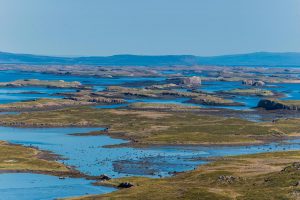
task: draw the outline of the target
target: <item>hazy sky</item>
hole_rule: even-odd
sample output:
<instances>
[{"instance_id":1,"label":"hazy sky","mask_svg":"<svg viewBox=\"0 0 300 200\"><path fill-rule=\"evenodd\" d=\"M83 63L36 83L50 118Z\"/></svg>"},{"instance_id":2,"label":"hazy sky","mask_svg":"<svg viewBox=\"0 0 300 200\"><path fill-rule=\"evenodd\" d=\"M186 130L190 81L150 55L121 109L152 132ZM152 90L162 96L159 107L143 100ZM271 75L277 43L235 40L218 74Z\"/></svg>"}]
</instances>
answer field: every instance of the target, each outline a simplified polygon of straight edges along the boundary
<instances>
[{"instance_id":1,"label":"hazy sky","mask_svg":"<svg viewBox=\"0 0 300 200\"><path fill-rule=\"evenodd\" d=\"M0 0L0 51L56 55L101 55L124 54L179 54L212 55L228 54L261 51L271 51L275 52L294 51L300 52L300 0Z\"/></svg>"}]
</instances>

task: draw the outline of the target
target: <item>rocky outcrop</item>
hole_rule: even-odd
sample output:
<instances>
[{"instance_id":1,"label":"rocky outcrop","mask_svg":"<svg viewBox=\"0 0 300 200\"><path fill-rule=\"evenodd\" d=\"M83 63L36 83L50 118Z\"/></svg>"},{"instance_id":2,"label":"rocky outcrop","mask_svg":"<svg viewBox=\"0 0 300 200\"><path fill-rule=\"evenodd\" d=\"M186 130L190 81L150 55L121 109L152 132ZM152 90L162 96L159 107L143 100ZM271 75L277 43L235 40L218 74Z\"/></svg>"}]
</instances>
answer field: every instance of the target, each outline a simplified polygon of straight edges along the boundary
<instances>
[{"instance_id":1,"label":"rocky outcrop","mask_svg":"<svg viewBox=\"0 0 300 200\"><path fill-rule=\"evenodd\" d=\"M117 186L120 188L129 188L133 186L134 186L134 185L128 182L124 182L122 183L121 183Z\"/></svg>"},{"instance_id":2,"label":"rocky outcrop","mask_svg":"<svg viewBox=\"0 0 300 200\"><path fill-rule=\"evenodd\" d=\"M196 76L192 76L194 77L186 77L182 79L182 83L185 85L190 85L194 86L201 85L201 78Z\"/></svg>"},{"instance_id":3,"label":"rocky outcrop","mask_svg":"<svg viewBox=\"0 0 300 200\"><path fill-rule=\"evenodd\" d=\"M104 92L97 93L100 95L108 97L108 96L115 97L131 96L143 98L154 98L158 96L152 91L152 90L136 88L131 88L116 86L108 86Z\"/></svg>"},{"instance_id":4,"label":"rocky outcrop","mask_svg":"<svg viewBox=\"0 0 300 200\"><path fill-rule=\"evenodd\" d=\"M218 177L218 182L219 182L223 184L232 184L236 181L240 179L239 177L232 176L222 175Z\"/></svg>"},{"instance_id":5,"label":"rocky outcrop","mask_svg":"<svg viewBox=\"0 0 300 200\"><path fill-rule=\"evenodd\" d=\"M130 109L143 110L150 110L167 111L192 111L199 110L201 106L178 105L180 104L170 104L152 103L144 103L138 102L140 103L135 103L131 104L128 106Z\"/></svg>"},{"instance_id":6,"label":"rocky outcrop","mask_svg":"<svg viewBox=\"0 0 300 200\"><path fill-rule=\"evenodd\" d=\"M300 170L300 162L296 162L292 163L292 165L290 165L282 169L281 172L287 172L296 171ZM299 185L299 182L298 183Z\"/></svg>"},{"instance_id":7,"label":"rocky outcrop","mask_svg":"<svg viewBox=\"0 0 300 200\"><path fill-rule=\"evenodd\" d=\"M111 177L107 176L109 175L103 174L98 177L96 178L99 180L103 181L107 181L111 179Z\"/></svg>"},{"instance_id":8,"label":"rocky outcrop","mask_svg":"<svg viewBox=\"0 0 300 200\"><path fill-rule=\"evenodd\" d=\"M160 89L158 90L165 89L170 89L178 87L178 85L171 83L170 84L156 85L152 85L144 88L147 89L153 89L151 90L156 89Z\"/></svg>"},{"instance_id":9,"label":"rocky outcrop","mask_svg":"<svg viewBox=\"0 0 300 200\"><path fill-rule=\"evenodd\" d=\"M102 103L117 104L125 103L125 100L123 99L117 98L113 98L97 97L93 97L88 100L89 102Z\"/></svg>"},{"instance_id":10,"label":"rocky outcrop","mask_svg":"<svg viewBox=\"0 0 300 200\"><path fill-rule=\"evenodd\" d=\"M250 86L262 87L265 86L265 82L260 80L256 80L246 79L248 80L244 80L242 83L242 84Z\"/></svg>"},{"instance_id":11,"label":"rocky outcrop","mask_svg":"<svg viewBox=\"0 0 300 200\"><path fill-rule=\"evenodd\" d=\"M88 102L97 103L101 103L116 104L125 103L125 100L124 99L116 98L97 97L87 96L80 96L78 97L71 97L67 98L69 99L80 102Z\"/></svg>"},{"instance_id":12,"label":"rocky outcrop","mask_svg":"<svg viewBox=\"0 0 300 200\"><path fill-rule=\"evenodd\" d=\"M204 95L200 95L187 101L189 103L200 104L204 105L219 106L244 106L244 104L239 102L235 102L231 100L227 99L225 99L215 96L210 95L206 95L202 94Z\"/></svg>"},{"instance_id":13,"label":"rocky outcrop","mask_svg":"<svg viewBox=\"0 0 300 200\"><path fill-rule=\"evenodd\" d=\"M248 88L246 89L234 89L226 91L219 92L222 94L238 95L247 96L251 96L268 97L280 97L284 94L276 93L270 90L266 90L258 88Z\"/></svg>"},{"instance_id":14,"label":"rocky outcrop","mask_svg":"<svg viewBox=\"0 0 300 200\"><path fill-rule=\"evenodd\" d=\"M201 85L201 78L196 76L191 76L193 77L183 77L173 78L166 80L169 82L180 86L195 87Z\"/></svg>"},{"instance_id":15,"label":"rocky outcrop","mask_svg":"<svg viewBox=\"0 0 300 200\"><path fill-rule=\"evenodd\" d=\"M244 85L248 85L252 86L253 82L253 80L246 79L248 80L243 80L242 83Z\"/></svg>"},{"instance_id":16,"label":"rocky outcrop","mask_svg":"<svg viewBox=\"0 0 300 200\"><path fill-rule=\"evenodd\" d=\"M2 82L0 83L0 87L16 87L35 86L47 87L60 88L88 88L84 86L79 82L77 81L70 82L67 82L63 80L54 81L50 81L34 79L25 79L23 80L19 80L8 82Z\"/></svg>"},{"instance_id":17,"label":"rocky outcrop","mask_svg":"<svg viewBox=\"0 0 300 200\"><path fill-rule=\"evenodd\" d=\"M256 86L261 87L265 86L265 82L261 81L255 81L252 86Z\"/></svg>"},{"instance_id":18,"label":"rocky outcrop","mask_svg":"<svg viewBox=\"0 0 300 200\"><path fill-rule=\"evenodd\" d=\"M260 100L257 106L257 107L261 107L267 110L285 109L286 110L296 110L296 111L300 110L300 101L283 101L267 99L262 99L264 100Z\"/></svg>"}]
</instances>

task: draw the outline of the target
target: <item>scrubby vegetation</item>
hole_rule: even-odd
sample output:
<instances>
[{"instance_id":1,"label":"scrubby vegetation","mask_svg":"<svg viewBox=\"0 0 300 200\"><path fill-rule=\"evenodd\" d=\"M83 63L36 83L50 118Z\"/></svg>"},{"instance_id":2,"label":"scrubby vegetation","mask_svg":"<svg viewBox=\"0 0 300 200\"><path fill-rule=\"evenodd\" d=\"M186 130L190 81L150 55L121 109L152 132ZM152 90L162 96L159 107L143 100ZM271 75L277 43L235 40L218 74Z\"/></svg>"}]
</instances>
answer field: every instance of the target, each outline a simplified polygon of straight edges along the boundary
<instances>
[{"instance_id":1,"label":"scrubby vegetation","mask_svg":"<svg viewBox=\"0 0 300 200\"><path fill-rule=\"evenodd\" d=\"M275 95L272 91L268 90L261 89L257 88L252 88L250 89L235 89L227 91L224 91L224 93L231 94L240 95L257 96L264 96L262 97L269 96L275 96Z\"/></svg>"},{"instance_id":2,"label":"scrubby vegetation","mask_svg":"<svg viewBox=\"0 0 300 200\"><path fill-rule=\"evenodd\" d=\"M92 103L93 102L81 101L76 101L68 99L36 99L38 100L33 100L29 101L19 102L7 104L0 104L0 111L19 111L38 110L45 110L53 108L62 108L74 106L83 105L91 105Z\"/></svg>"},{"instance_id":3,"label":"scrubby vegetation","mask_svg":"<svg viewBox=\"0 0 300 200\"><path fill-rule=\"evenodd\" d=\"M65 166L57 162L43 159L43 157L49 156L47 154L33 148L26 147L15 145L11 145L5 142L0 141L0 171L14 171L24 172L28 171L39 172L49 173L62 172L67 172L70 170Z\"/></svg>"},{"instance_id":4,"label":"scrubby vegetation","mask_svg":"<svg viewBox=\"0 0 300 200\"><path fill-rule=\"evenodd\" d=\"M239 119L210 116L197 115L196 113L186 112L178 113L170 111L157 111L118 109L97 109L86 107L75 107L71 108L45 112L24 113L17 115L8 115L0 116L0 124L7 126L34 127L55 127L78 126L109 127L108 134L114 137L129 139L136 144L231 144L258 143L268 139L276 139L300 132L299 127L296 122L284 120L273 123L257 123Z\"/></svg>"}]
</instances>

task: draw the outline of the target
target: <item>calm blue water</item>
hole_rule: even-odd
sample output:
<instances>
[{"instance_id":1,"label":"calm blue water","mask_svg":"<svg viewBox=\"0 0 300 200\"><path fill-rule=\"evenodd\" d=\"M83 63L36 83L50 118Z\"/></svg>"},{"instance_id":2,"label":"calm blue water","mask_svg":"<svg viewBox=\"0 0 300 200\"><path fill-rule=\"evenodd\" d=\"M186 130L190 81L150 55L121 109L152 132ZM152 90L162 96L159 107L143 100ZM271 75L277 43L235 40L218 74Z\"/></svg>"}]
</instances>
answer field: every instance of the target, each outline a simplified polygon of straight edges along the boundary
<instances>
[{"instance_id":1,"label":"calm blue water","mask_svg":"<svg viewBox=\"0 0 300 200\"><path fill-rule=\"evenodd\" d=\"M14 173L10 174L0 174L0 199L3 200L47 200L66 197L72 197L93 194L109 193L115 190L114 188L93 186L90 181L84 179L80 179L68 178L61 180L57 177L37 174L33 174L21 173L19 174Z\"/></svg>"},{"instance_id":2,"label":"calm blue water","mask_svg":"<svg viewBox=\"0 0 300 200\"><path fill-rule=\"evenodd\" d=\"M81 171L87 174L95 175L106 174L113 177L117 177L137 175L150 176L169 176L170 172L190 170L201 164L207 163L199 158L234 155L238 155L265 152L300 149L300 140L293 140L282 143L273 143L264 145L250 146L223 147L185 146L170 146L146 148L141 149L135 148L103 148L104 145L120 144L127 141L109 138L108 136L73 136L68 134L73 133L83 133L102 129L100 128L16 128L0 127L0 140L6 140L12 143L38 147L43 150L50 150L69 159L62 161L68 165L74 166ZM56 177L51 176L21 173L23 174L0 174L0 199L51 199L59 197L66 197L89 194L99 194L113 191L112 188L92 186L90 181L79 179L69 178L62 181Z\"/></svg>"},{"instance_id":3,"label":"calm blue water","mask_svg":"<svg viewBox=\"0 0 300 200\"><path fill-rule=\"evenodd\" d=\"M289 100L299 100L300 98L300 84L291 84L285 83L283 84L276 84L268 85L262 89L272 90L271 91L282 93L286 95L287 96L280 99ZM212 81L210 82L204 82L202 86L199 89L203 91L209 92L213 92L230 90L238 88L248 88L250 87L244 85L240 82L226 82L216 81ZM245 106L236 106L224 107L222 108L241 110L248 110L252 108L257 106L258 102L264 97L246 96L236 96L231 99L237 102L240 102L245 104Z\"/></svg>"},{"instance_id":4,"label":"calm blue water","mask_svg":"<svg viewBox=\"0 0 300 200\"><path fill-rule=\"evenodd\" d=\"M166 79L163 77L123 77L105 78L97 77L85 76L63 75L50 74L33 72L8 71L0 71L0 78L1 82L5 82L12 81L20 79L30 79L51 80L55 80L74 81L78 81L84 84L91 84L101 86L115 85L119 85L124 83L128 83L137 82L141 83L144 81L163 81Z\"/></svg>"},{"instance_id":5,"label":"calm blue water","mask_svg":"<svg viewBox=\"0 0 300 200\"><path fill-rule=\"evenodd\" d=\"M256 107L258 103L264 97L250 96L240 96L236 95L230 99L236 102L244 103L246 106L214 106L194 104L184 102L188 100L188 98L164 99L147 98L133 99L127 99L128 103L142 102L151 103L179 104L182 105L197 106L205 108L223 108L235 110L251 110ZM263 87L265 89L270 90L281 93L285 94L286 96L280 99L293 100L300 100L300 84L273 84L275 85ZM241 82L226 82L214 81L212 82L205 82L199 89L199 90L211 93L230 90L237 88L250 88L241 84ZM117 105L102 105L96 107L98 108L117 108L125 106L129 104L115 104ZM186 89L179 89L179 91L186 91Z\"/></svg>"},{"instance_id":6,"label":"calm blue water","mask_svg":"<svg viewBox=\"0 0 300 200\"><path fill-rule=\"evenodd\" d=\"M224 147L182 146L170 146L146 148L139 149L126 147L122 148L105 148L106 145L113 145L127 142L119 139L113 139L107 136L74 136L69 134L74 133L85 133L102 129L98 128L19 128L0 127L0 140L5 140L15 144L19 144L27 146L34 146L44 150L48 150L69 159L60 161L70 166L74 166L84 173L91 175L107 174L113 177L119 177L136 175L151 176L149 177L169 176L172 171L184 171L194 169L197 165L207 163L199 158L247 154L273 151L292 150L300 150L300 140L288 141L284 143L274 143L263 145L250 146ZM23 174L0 174L0 199L51 199L59 197L67 197L88 194L104 193L113 191L113 188L99 187L92 186L90 181L82 179L75 179L69 178L62 181L56 177L51 176L21 173ZM107 78L72 76L65 76L50 74L32 73L9 71L0 71L0 80L5 82L20 79L29 79L79 81L85 84L95 84L94 90L103 91L107 85L118 85L130 82L138 82L142 86L142 81L164 81L164 78L158 77L147 78L133 77ZM58 92L67 92L75 90L34 87L25 87L23 88L0 88L0 103L6 103L39 98L62 98L53 95ZM214 92L222 90L228 90L246 87L239 82L206 82L198 89L209 92ZM300 99L300 84L276 84L265 88L285 93L288 95L283 99ZM128 99L128 104L123 104L96 106L99 108L115 108L135 102L166 103L189 105L196 105L183 103L189 99L185 98L169 99L162 100L150 99ZM236 96L233 100L246 103L245 107L225 107L232 109L249 109L256 106L260 98L254 97ZM42 93L40 94L23 94L29 91Z\"/></svg>"},{"instance_id":7,"label":"calm blue water","mask_svg":"<svg viewBox=\"0 0 300 200\"><path fill-rule=\"evenodd\" d=\"M55 93L62 92L73 92L76 90L72 89L65 89L53 88L33 87L28 87L8 88L1 88L0 86L0 104L11 103L20 101L31 100L42 98L61 98L63 97L54 95Z\"/></svg>"},{"instance_id":8,"label":"calm blue water","mask_svg":"<svg viewBox=\"0 0 300 200\"><path fill-rule=\"evenodd\" d=\"M162 81L166 79L162 77L127 77L105 78L94 77L76 76L67 76L61 75L40 73L30 72L8 71L0 71L0 82L7 82L16 80L21 79L29 79L52 80L77 81L88 85L93 83L95 91L100 91L105 90L106 86L113 85L118 85L126 83L132 83L136 82L140 83L139 86L143 85L143 81ZM59 96L54 96L55 93L64 92L74 92L74 89L47 88L41 87L32 87L2 88L0 86L0 104L9 103L28 100L32 100L40 98L63 98ZM41 94L24 94L24 92L37 92Z\"/></svg>"},{"instance_id":9,"label":"calm blue water","mask_svg":"<svg viewBox=\"0 0 300 200\"><path fill-rule=\"evenodd\" d=\"M215 81L205 81L199 88L199 90L206 92L212 93L222 91L226 91L238 88L249 88L241 83L243 82L235 81L235 82ZM256 107L258 102L259 102L260 98L256 97L248 96L234 96L236 97L230 99L234 101L246 104L244 105L246 106L203 106L201 107L211 108L215 107L222 108L237 110L249 110L254 107Z\"/></svg>"},{"instance_id":10,"label":"calm blue water","mask_svg":"<svg viewBox=\"0 0 300 200\"><path fill-rule=\"evenodd\" d=\"M284 84L272 84L268 89L275 91L281 92L282 93L287 94L287 96L282 98L282 99L289 100L295 100L300 99L300 84L290 84L286 83Z\"/></svg>"},{"instance_id":11,"label":"calm blue water","mask_svg":"<svg viewBox=\"0 0 300 200\"><path fill-rule=\"evenodd\" d=\"M191 152L177 151L171 152L168 154L158 149L147 149L147 150L131 148L104 148L104 146L118 144L126 142L126 141L118 139L113 139L107 136L78 136L68 135L71 133L84 133L103 129L99 128L18 128L0 127L0 140L5 140L15 144L21 144L27 146L35 146L41 149L51 151L70 159L66 160L63 160L64 163L71 166L76 166L76 168L85 173L91 175L107 174L114 177L125 176L128 174L119 173L114 170L113 162L126 159L152 157L163 155L172 157L175 155L180 156L189 155ZM157 172L156 176L166 174L170 171L162 171ZM186 166L182 168L178 165L177 170L182 171L192 166ZM201 154L204 152L196 152L196 154Z\"/></svg>"},{"instance_id":12,"label":"calm blue water","mask_svg":"<svg viewBox=\"0 0 300 200\"><path fill-rule=\"evenodd\" d=\"M199 90L207 92L211 92L231 90L232 89L244 87L241 82L234 82L216 81L204 81L200 87L199 86Z\"/></svg>"},{"instance_id":13,"label":"calm blue water","mask_svg":"<svg viewBox=\"0 0 300 200\"><path fill-rule=\"evenodd\" d=\"M294 144L285 143L281 144L272 143L267 145L227 147L180 146L170 147L164 147L142 148L143 149L125 147L121 148L105 148L106 145L113 145L127 142L119 139L113 139L107 136L74 136L69 133L84 133L103 129L99 128L20 128L0 127L0 140L5 140L15 144L21 144L27 146L34 146L44 150L48 150L69 159L61 161L70 166L74 166L79 170L90 175L94 175L107 174L114 177L120 177L129 175L168 176L169 172L176 171L185 171L205 162L200 160L192 161L192 158L204 157L247 154L252 153L293 149L300 149L299 140ZM135 168L127 167L120 172L115 166L122 166L123 162L128 165L128 161L132 161L137 165L138 161L148 160L148 166L143 166L144 162L141 162L139 169L133 170ZM149 169L153 170L150 174L145 172ZM144 173L140 173L141 169Z\"/></svg>"}]
</instances>

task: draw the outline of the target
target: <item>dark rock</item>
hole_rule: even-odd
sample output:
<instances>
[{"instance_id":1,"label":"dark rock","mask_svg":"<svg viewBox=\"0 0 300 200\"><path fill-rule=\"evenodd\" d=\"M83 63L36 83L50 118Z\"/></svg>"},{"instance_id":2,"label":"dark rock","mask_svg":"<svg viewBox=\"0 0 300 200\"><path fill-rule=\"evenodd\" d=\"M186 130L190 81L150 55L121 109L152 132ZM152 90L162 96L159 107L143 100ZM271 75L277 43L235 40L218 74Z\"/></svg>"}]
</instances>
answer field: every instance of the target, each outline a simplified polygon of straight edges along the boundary
<instances>
[{"instance_id":1,"label":"dark rock","mask_svg":"<svg viewBox=\"0 0 300 200\"><path fill-rule=\"evenodd\" d=\"M265 82L261 81L255 81L252 86L262 87L265 86Z\"/></svg>"},{"instance_id":2,"label":"dark rock","mask_svg":"<svg viewBox=\"0 0 300 200\"><path fill-rule=\"evenodd\" d=\"M270 182L272 180L268 177L264 179L264 182Z\"/></svg>"},{"instance_id":3,"label":"dark rock","mask_svg":"<svg viewBox=\"0 0 300 200\"><path fill-rule=\"evenodd\" d=\"M295 187L299 186L300 182L299 184L300 181L298 181L294 183L293 186L297 186Z\"/></svg>"},{"instance_id":4,"label":"dark rock","mask_svg":"<svg viewBox=\"0 0 300 200\"><path fill-rule=\"evenodd\" d=\"M294 172L300 170L300 162L294 162L293 164L283 168L281 171L281 173L285 173Z\"/></svg>"},{"instance_id":5,"label":"dark rock","mask_svg":"<svg viewBox=\"0 0 300 200\"><path fill-rule=\"evenodd\" d=\"M108 176L104 174L101 175L97 178L100 180L106 180L104 181L109 180L112 179Z\"/></svg>"},{"instance_id":6,"label":"dark rock","mask_svg":"<svg viewBox=\"0 0 300 200\"><path fill-rule=\"evenodd\" d=\"M128 182L124 182L122 183L121 183L117 186L120 188L129 188L133 186L134 186L134 185Z\"/></svg>"},{"instance_id":7,"label":"dark rock","mask_svg":"<svg viewBox=\"0 0 300 200\"><path fill-rule=\"evenodd\" d=\"M291 105L285 104L282 102L274 100L267 99L263 99L261 100L260 100L257 106L257 107L261 107L267 110L274 110L278 109L291 110L300 110L300 107L296 105Z\"/></svg>"}]
</instances>

